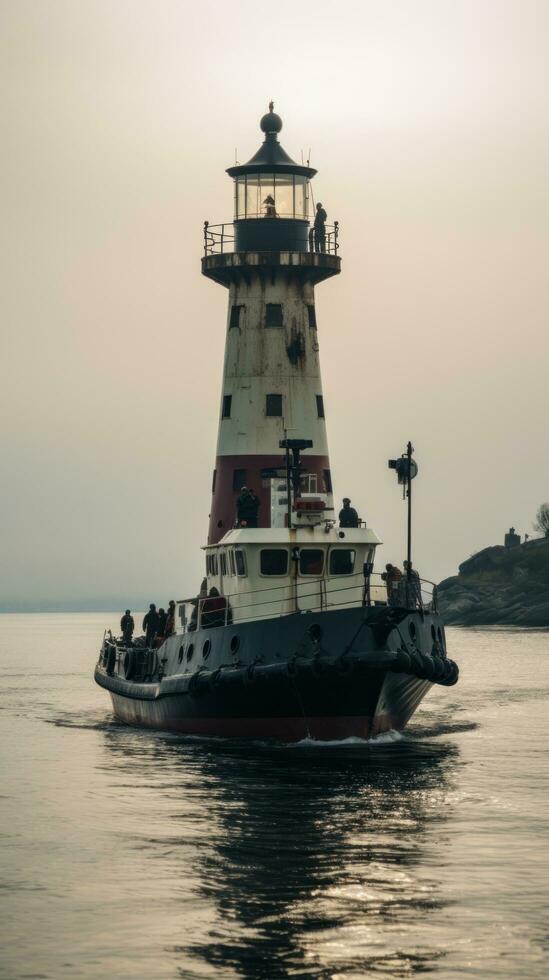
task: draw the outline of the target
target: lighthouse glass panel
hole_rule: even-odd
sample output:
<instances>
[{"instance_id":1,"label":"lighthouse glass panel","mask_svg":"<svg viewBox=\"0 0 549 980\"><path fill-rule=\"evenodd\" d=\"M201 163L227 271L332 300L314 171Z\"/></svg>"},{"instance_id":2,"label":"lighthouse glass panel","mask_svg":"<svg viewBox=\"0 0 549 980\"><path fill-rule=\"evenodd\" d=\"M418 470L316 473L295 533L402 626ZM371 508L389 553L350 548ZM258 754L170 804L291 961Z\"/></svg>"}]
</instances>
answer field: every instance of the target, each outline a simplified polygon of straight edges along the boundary
<instances>
[{"instance_id":1,"label":"lighthouse glass panel","mask_svg":"<svg viewBox=\"0 0 549 980\"><path fill-rule=\"evenodd\" d=\"M308 183L306 178L301 176L295 176L295 193L294 216L299 219L302 218L306 219L308 216Z\"/></svg>"},{"instance_id":2,"label":"lighthouse glass panel","mask_svg":"<svg viewBox=\"0 0 549 980\"><path fill-rule=\"evenodd\" d=\"M289 218L294 218L294 176L291 174L276 174L274 182L274 195L276 214L278 217Z\"/></svg>"},{"instance_id":3,"label":"lighthouse glass panel","mask_svg":"<svg viewBox=\"0 0 549 980\"><path fill-rule=\"evenodd\" d=\"M305 177L286 174L260 173L238 177L235 181L235 219L254 219L275 217L305 219L308 215L308 183Z\"/></svg>"},{"instance_id":4,"label":"lighthouse glass panel","mask_svg":"<svg viewBox=\"0 0 549 980\"><path fill-rule=\"evenodd\" d=\"M275 194L275 179L273 174L261 174L259 177L260 190L259 197L259 203L260 207L257 217L277 217L278 213L276 205Z\"/></svg>"},{"instance_id":5,"label":"lighthouse glass panel","mask_svg":"<svg viewBox=\"0 0 549 980\"><path fill-rule=\"evenodd\" d=\"M240 177L235 180L235 218L245 218L246 202L246 181L245 177Z\"/></svg>"},{"instance_id":6,"label":"lighthouse glass panel","mask_svg":"<svg viewBox=\"0 0 549 980\"><path fill-rule=\"evenodd\" d=\"M260 204L260 190L259 177L254 177L248 176L246 180L246 218L255 218L259 216Z\"/></svg>"}]
</instances>

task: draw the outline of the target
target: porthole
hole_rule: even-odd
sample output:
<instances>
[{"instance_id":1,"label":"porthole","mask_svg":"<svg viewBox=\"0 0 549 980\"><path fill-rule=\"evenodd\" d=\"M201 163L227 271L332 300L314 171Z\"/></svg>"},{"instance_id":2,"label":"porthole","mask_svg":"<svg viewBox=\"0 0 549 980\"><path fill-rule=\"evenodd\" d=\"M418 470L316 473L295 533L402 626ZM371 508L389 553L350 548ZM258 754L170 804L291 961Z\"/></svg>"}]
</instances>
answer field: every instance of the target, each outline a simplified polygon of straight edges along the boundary
<instances>
[{"instance_id":1,"label":"porthole","mask_svg":"<svg viewBox=\"0 0 549 980\"><path fill-rule=\"evenodd\" d=\"M208 638L204 642L202 650L203 655L204 659L207 659L210 654L211 650L211 642Z\"/></svg>"},{"instance_id":2,"label":"porthole","mask_svg":"<svg viewBox=\"0 0 549 980\"><path fill-rule=\"evenodd\" d=\"M194 644L192 643L188 646L187 650L186 655L187 662L191 660L194 652Z\"/></svg>"},{"instance_id":3,"label":"porthole","mask_svg":"<svg viewBox=\"0 0 549 980\"><path fill-rule=\"evenodd\" d=\"M409 623L409 632L412 640L415 641L417 632L415 623L414 623L412 619Z\"/></svg>"},{"instance_id":4,"label":"porthole","mask_svg":"<svg viewBox=\"0 0 549 980\"><path fill-rule=\"evenodd\" d=\"M230 649L232 654L236 654L238 652L240 645L240 639L238 635L233 635L230 642Z\"/></svg>"},{"instance_id":5,"label":"porthole","mask_svg":"<svg viewBox=\"0 0 549 980\"><path fill-rule=\"evenodd\" d=\"M183 659L184 652L184 648L182 644L179 649L178 656L178 662L181 663Z\"/></svg>"},{"instance_id":6,"label":"porthole","mask_svg":"<svg viewBox=\"0 0 549 980\"><path fill-rule=\"evenodd\" d=\"M313 642L317 643L321 640L323 633L322 629L319 624L315 623L309 627L309 634Z\"/></svg>"}]
</instances>

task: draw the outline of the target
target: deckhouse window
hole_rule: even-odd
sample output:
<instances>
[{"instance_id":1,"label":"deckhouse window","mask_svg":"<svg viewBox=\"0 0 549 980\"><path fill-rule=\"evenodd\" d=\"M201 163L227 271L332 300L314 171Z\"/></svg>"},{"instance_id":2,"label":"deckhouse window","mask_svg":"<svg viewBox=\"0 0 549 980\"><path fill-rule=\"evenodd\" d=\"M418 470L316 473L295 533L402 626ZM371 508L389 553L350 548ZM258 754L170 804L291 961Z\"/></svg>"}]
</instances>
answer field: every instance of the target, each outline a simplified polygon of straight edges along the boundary
<instances>
[{"instance_id":1,"label":"deckhouse window","mask_svg":"<svg viewBox=\"0 0 549 980\"><path fill-rule=\"evenodd\" d=\"M245 554L241 549L236 549L234 553L235 558L236 574L239 576L246 576L246 565Z\"/></svg>"},{"instance_id":2,"label":"deckhouse window","mask_svg":"<svg viewBox=\"0 0 549 980\"><path fill-rule=\"evenodd\" d=\"M330 575L348 575L352 574L354 570L356 554L355 550L349 549L334 549L330 551L329 570Z\"/></svg>"},{"instance_id":3,"label":"deckhouse window","mask_svg":"<svg viewBox=\"0 0 549 980\"><path fill-rule=\"evenodd\" d=\"M206 558L206 571L208 575L214 576L218 576L218 559L216 553L209 553Z\"/></svg>"},{"instance_id":4,"label":"deckhouse window","mask_svg":"<svg viewBox=\"0 0 549 980\"><path fill-rule=\"evenodd\" d=\"M318 576L322 575L324 556L324 552L319 549L300 549L299 569L300 575L311 575Z\"/></svg>"},{"instance_id":5,"label":"deckhouse window","mask_svg":"<svg viewBox=\"0 0 549 980\"><path fill-rule=\"evenodd\" d=\"M316 400L317 412L318 418L324 419L325 417L323 397L322 395L316 395Z\"/></svg>"},{"instance_id":6,"label":"deckhouse window","mask_svg":"<svg viewBox=\"0 0 549 980\"><path fill-rule=\"evenodd\" d=\"M266 303L266 327L282 327L283 325L282 305L278 304Z\"/></svg>"},{"instance_id":7,"label":"deckhouse window","mask_svg":"<svg viewBox=\"0 0 549 980\"><path fill-rule=\"evenodd\" d=\"M227 563L225 551L221 551L219 555L220 572L223 576L227 576Z\"/></svg>"},{"instance_id":8,"label":"deckhouse window","mask_svg":"<svg viewBox=\"0 0 549 980\"><path fill-rule=\"evenodd\" d=\"M266 394L266 417L282 417L282 394Z\"/></svg>"},{"instance_id":9,"label":"deckhouse window","mask_svg":"<svg viewBox=\"0 0 549 980\"><path fill-rule=\"evenodd\" d=\"M232 395L223 395L222 414L222 418L230 418L231 414L232 399Z\"/></svg>"},{"instance_id":10,"label":"deckhouse window","mask_svg":"<svg viewBox=\"0 0 549 980\"><path fill-rule=\"evenodd\" d=\"M323 472L324 478L325 489L327 493L332 493L332 488L331 471L325 468Z\"/></svg>"},{"instance_id":11,"label":"deckhouse window","mask_svg":"<svg viewBox=\"0 0 549 980\"><path fill-rule=\"evenodd\" d=\"M229 558L229 564L230 574L233 576L237 575L236 574L234 554L233 550L229 550L228 554Z\"/></svg>"},{"instance_id":12,"label":"deckhouse window","mask_svg":"<svg viewBox=\"0 0 549 980\"><path fill-rule=\"evenodd\" d=\"M260 553L260 571L262 575L277 576L283 576L287 575L288 569L288 553L287 549L262 549Z\"/></svg>"},{"instance_id":13,"label":"deckhouse window","mask_svg":"<svg viewBox=\"0 0 549 980\"><path fill-rule=\"evenodd\" d=\"M308 317L308 324L310 328L315 329L317 328L316 313L315 306L311 304L307 305Z\"/></svg>"}]
</instances>

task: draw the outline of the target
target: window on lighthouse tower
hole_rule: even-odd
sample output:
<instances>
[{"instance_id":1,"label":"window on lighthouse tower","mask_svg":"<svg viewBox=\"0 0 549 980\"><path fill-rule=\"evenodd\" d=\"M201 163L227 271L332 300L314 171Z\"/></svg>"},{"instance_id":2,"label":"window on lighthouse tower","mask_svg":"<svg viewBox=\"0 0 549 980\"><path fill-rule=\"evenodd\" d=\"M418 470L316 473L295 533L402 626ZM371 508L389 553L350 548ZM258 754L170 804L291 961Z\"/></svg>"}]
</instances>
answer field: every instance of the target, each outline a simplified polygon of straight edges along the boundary
<instances>
[{"instance_id":1,"label":"window on lighthouse tower","mask_svg":"<svg viewBox=\"0 0 549 980\"><path fill-rule=\"evenodd\" d=\"M233 305L231 308L230 314L229 329L239 328L240 324L240 319L241 311L244 307L241 305Z\"/></svg>"},{"instance_id":2,"label":"window on lighthouse tower","mask_svg":"<svg viewBox=\"0 0 549 980\"><path fill-rule=\"evenodd\" d=\"M282 417L282 394L266 394L266 417Z\"/></svg>"},{"instance_id":3,"label":"window on lighthouse tower","mask_svg":"<svg viewBox=\"0 0 549 980\"><path fill-rule=\"evenodd\" d=\"M266 327L283 327L283 322L282 305L280 304L266 303Z\"/></svg>"}]
</instances>

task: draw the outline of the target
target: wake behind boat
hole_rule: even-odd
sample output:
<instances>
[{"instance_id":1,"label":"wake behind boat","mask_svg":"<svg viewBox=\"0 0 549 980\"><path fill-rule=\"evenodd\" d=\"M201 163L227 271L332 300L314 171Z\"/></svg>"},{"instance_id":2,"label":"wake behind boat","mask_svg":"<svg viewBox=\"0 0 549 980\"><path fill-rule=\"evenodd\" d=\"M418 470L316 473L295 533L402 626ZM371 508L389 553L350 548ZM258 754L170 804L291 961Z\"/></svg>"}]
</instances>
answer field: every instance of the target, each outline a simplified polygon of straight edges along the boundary
<instances>
[{"instance_id":1,"label":"wake behind boat","mask_svg":"<svg viewBox=\"0 0 549 980\"><path fill-rule=\"evenodd\" d=\"M158 641L120 640L106 634L95 673L95 681L110 692L116 717L129 723L195 734L266 737L288 740L370 737L392 729L402 730L433 682L451 686L458 680L458 666L447 657L443 623L438 615L435 586L418 578L409 560L406 575L373 572L378 537L346 502L337 523L333 518L332 480L327 440L314 295L315 284L340 273L339 224L330 225L320 202L310 223L312 168L294 163L277 140L283 122L271 106L260 122L265 141L250 162L227 170L234 183L235 218L231 224L205 225L202 273L229 290L225 361L206 562L205 587L200 594L178 602L169 634ZM415 467L409 444L407 453L392 463L410 501Z\"/></svg>"}]
</instances>

